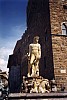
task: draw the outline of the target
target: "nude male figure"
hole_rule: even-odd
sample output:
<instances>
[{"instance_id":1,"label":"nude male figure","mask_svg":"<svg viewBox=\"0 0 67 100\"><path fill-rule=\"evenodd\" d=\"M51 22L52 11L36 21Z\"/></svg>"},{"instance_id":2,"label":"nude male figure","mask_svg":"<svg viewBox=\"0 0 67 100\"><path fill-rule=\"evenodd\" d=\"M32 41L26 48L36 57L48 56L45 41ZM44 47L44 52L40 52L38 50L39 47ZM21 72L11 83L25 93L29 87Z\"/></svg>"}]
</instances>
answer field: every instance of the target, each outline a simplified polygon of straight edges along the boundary
<instances>
[{"instance_id":1,"label":"nude male figure","mask_svg":"<svg viewBox=\"0 0 67 100\"><path fill-rule=\"evenodd\" d=\"M39 76L39 61L41 57L41 45L37 42L39 41L39 37L37 36L35 36L33 40L33 44L32 42L29 46L29 52L28 56L30 60L29 61L28 72L28 76L37 76L35 75ZM32 71L29 70L33 69L32 70Z\"/></svg>"}]
</instances>

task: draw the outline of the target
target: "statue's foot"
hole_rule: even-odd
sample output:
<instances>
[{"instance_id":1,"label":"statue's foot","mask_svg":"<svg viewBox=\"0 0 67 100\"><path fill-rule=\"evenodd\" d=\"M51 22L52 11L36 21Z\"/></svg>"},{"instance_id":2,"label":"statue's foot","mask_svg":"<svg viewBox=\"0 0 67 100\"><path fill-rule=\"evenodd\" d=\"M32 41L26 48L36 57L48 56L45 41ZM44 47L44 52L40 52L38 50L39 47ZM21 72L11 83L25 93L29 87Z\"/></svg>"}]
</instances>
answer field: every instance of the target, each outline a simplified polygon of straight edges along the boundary
<instances>
[{"instance_id":1,"label":"statue's foot","mask_svg":"<svg viewBox=\"0 0 67 100\"><path fill-rule=\"evenodd\" d=\"M30 76L29 72L27 76L30 77Z\"/></svg>"}]
</instances>

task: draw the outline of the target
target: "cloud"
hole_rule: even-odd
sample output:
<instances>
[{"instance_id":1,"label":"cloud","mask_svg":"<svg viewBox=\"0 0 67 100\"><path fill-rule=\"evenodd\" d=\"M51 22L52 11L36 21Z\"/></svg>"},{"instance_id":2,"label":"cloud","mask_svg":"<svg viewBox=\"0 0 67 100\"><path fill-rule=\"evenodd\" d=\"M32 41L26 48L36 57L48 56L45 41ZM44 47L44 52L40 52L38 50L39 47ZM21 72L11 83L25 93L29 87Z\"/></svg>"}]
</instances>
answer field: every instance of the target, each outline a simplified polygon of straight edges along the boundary
<instances>
[{"instance_id":1,"label":"cloud","mask_svg":"<svg viewBox=\"0 0 67 100\"><path fill-rule=\"evenodd\" d=\"M7 58L7 55L13 51L9 48L3 47L0 49L0 57L4 59L5 58Z\"/></svg>"},{"instance_id":2,"label":"cloud","mask_svg":"<svg viewBox=\"0 0 67 100\"><path fill-rule=\"evenodd\" d=\"M2 71L7 71L7 66L6 68L7 62L8 61L3 60L5 59L0 58L0 69L4 70Z\"/></svg>"},{"instance_id":3,"label":"cloud","mask_svg":"<svg viewBox=\"0 0 67 100\"><path fill-rule=\"evenodd\" d=\"M7 64L6 63L6 61L4 59L0 58L0 66Z\"/></svg>"},{"instance_id":4,"label":"cloud","mask_svg":"<svg viewBox=\"0 0 67 100\"><path fill-rule=\"evenodd\" d=\"M7 71L8 56L9 57L9 55L13 54L13 51L16 44L17 40L20 39L21 35L23 34L24 31L25 31L25 27L22 25L15 26L11 28L10 32L12 32L10 33L11 35L10 37L8 36L8 38L2 38L2 37L0 37L0 69L2 69L3 71ZM11 33L12 33L12 34ZM7 35L8 35L8 34Z\"/></svg>"},{"instance_id":5,"label":"cloud","mask_svg":"<svg viewBox=\"0 0 67 100\"><path fill-rule=\"evenodd\" d=\"M0 69L2 69L4 71L8 71L7 67L8 59L9 55L12 54L12 49L10 48L2 47L0 50Z\"/></svg>"},{"instance_id":6,"label":"cloud","mask_svg":"<svg viewBox=\"0 0 67 100\"><path fill-rule=\"evenodd\" d=\"M17 25L13 27L12 28L11 30L14 37L20 38L21 34L22 36L25 31L26 25Z\"/></svg>"}]
</instances>

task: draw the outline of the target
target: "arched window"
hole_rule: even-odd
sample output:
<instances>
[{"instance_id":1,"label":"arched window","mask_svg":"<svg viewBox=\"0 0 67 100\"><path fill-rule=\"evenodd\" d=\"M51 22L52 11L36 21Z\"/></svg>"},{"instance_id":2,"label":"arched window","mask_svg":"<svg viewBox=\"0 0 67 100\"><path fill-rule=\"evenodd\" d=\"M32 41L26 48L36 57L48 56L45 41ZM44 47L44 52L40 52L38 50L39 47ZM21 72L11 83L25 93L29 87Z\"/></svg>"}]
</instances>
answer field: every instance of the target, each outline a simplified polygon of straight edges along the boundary
<instances>
[{"instance_id":1,"label":"arched window","mask_svg":"<svg viewBox=\"0 0 67 100\"><path fill-rule=\"evenodd\" d=\"M62 22L61 25L62 31L62 35L67 35L67 22Z\"/></svg>"}]
</instances>

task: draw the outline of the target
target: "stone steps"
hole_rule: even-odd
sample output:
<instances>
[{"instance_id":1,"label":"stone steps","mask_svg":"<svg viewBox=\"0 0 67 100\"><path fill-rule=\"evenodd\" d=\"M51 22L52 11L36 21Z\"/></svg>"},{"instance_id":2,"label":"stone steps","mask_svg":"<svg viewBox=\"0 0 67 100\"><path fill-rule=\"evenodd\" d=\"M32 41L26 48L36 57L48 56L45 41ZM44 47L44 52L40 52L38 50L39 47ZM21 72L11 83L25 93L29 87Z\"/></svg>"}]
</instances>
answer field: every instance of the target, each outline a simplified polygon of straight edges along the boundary
<instances>
[{"instance_id":1,"label":"stone steps","mask_svg":"<svg viewBox=\"0 0 67 100\"><path fill-rule=\"evenodd\" d=\"M66 93L64 92L62 93L11 93L8 95L8 99L11 100L16 100L23 99L27 100L25 99L29 100L28 99L30 100L35 99L36 100L36 99L40 100L38 99L43 100L57 100L55 99L60 100L67 100L67 91Z\"/></svg>"}]
</instances>

